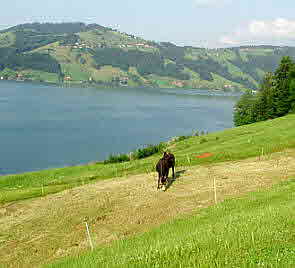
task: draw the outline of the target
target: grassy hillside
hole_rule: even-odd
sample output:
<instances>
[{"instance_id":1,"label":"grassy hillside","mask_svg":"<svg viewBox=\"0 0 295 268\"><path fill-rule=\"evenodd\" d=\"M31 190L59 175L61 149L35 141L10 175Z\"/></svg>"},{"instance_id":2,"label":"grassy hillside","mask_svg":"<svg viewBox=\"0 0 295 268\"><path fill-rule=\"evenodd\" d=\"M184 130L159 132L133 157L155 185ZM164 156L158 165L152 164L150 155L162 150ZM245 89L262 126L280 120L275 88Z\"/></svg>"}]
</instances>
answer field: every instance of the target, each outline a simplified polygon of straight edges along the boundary
<instances>
[{"instance_id":1,"label":"grassy hillside","mask_svg":"<svg viewBox=\"0 0 295 268\"><path fill-rule=\"evenodd\" d=\"M171 141L167 148L176 155L176 180L170 182L168 189L164 192L156 190L156 175L154 171L155 164L161 155L155 155L145 159L116 164L93 163L88 165L49 170L1 177L0 184L0 266L9 267L35 267L67 256L68 258L48 267L178 267L182 266L205 267L245 267L263 265L269 267L294 267L294 230L295 144L295 115L289 115L281 118L200 136L196 136L180 141ZM87 253L89 242L85 232L85 219L88 223L95 250ZM266 192L262 190L282 181L286 182L275 186ZM214 204L218 205L207 209L203 209ZM76 259L68 256L81 256ZM206 152L207 157L200 158Z\"/></svg>"},{"instance_id":2,"label":"grassy hillside","mask_svg":"<svg viewBox=\"0 0 295 268\"><path fill-rule=\"evenodd\" d=\"M173 151L177 160L177 166L188 166L205 165L213 163L232 161L281 151L287 148L295 148L295 115L288 115L288 116L276 119L231 129L198 137L195 136L180 142L170 142L167 149ZM153 171L157 160L159 159L159 154L142 160L134 160L129 162L114 164L94 163L88 165L47 170L37 172L6 176L2 176L0 182L1 193L0 198L0 203L42 196L89 183L110 178L143 173L149 173ZM197 158L196 156L209 151L213 155L208 158Z\"/></svg>"},{"instance_id":3,"label":"grassy hillside","mask_svg":"<svg viewBox=\"0 0 295 268\"><path fill-rule=\"evenodd\" d=\"M153 42L95 24L88 25L81 23L42 24L34 23L15 26L0 32L0 74L4 79L31 80L72 84L82 84L96 86L114 87L127 86L136 87L141 86L162 87L200 88L231 90L241 90L247 88L256 89L266 72L275 70L281 58L286 55L295 56L295 47L274 47L270 46L242 47L223 49L208 49L189 47L178 47L173 44L164 42L160 43ZM41 76L35 75L34 71L48 73Z\"/></svg>"},{"instance_id":4,"label":"grassy hillside","mask_svg":"<svg viewBox=\"0 0 295 268\"><path fill-rule=\"evenodd\" d=\"M121 240L106 247L101 247L85 255L68 258L58 263L45 266L49 267L257 267L261 266L268 267L295 267L295 239L294 235L295 219L294 209L295 203L295 179L275 186L269 190L252 193L239 199L227 200L213 207L200 210L193 216L173 221L158 228L130 239Z\"/></svg>"}]
</instances>

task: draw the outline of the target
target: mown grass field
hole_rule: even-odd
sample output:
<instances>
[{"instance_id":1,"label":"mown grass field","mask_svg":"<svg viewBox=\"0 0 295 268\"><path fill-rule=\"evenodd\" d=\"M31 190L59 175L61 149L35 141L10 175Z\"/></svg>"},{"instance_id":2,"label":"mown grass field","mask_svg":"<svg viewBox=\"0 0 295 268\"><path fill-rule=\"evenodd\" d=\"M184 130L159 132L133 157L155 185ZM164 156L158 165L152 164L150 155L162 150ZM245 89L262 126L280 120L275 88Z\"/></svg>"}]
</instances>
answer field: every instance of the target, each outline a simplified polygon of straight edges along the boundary
<instances>
[{"instance_id":1,"label":"mown grass field","mask_svg":"<svg viewBox=\"0 0 295 268\"><path fill-rule=\"evenodd\" d=\"M230 198L238 198L250 192L268 188L272 185L295 177L295 149L288 149L278 153L235 161L189 167L176 167L176 180L171 181L169 188L164 192L156 190L156 173L142 174L110 179L76 187L62 192L38 198L8 203L0 206L0 262L5 267L37 267L43 264L51 263L63 257L84 254L91 248L85 230L85 218L89 226L94 247L98 249L116 240L129 238L149 231L176 218L183 219L189 215L198 214L201 209L220 203Z\"/></svg>"},{"instance_id":2,"label":"mown grass field","mask_svg":"<svg viewBox=\"0 0 295 268\"><path fill-rule=\"evenodd\" d=\"M0 177L1 204L0 209L0 266L7 267L37 267L50 263L49 267L249 267L253 266L278 267L294 267L294 234L295 142L295 114L286 117L200 136L196 136L180 141L169 142L168 147L176 156L176 179L164 193L156 190L156 174L153 169L161 154L144 159L117 164L94 163L87 165ZM85 232L85 218L88 223L95 250L87 253L89 242ZM204 153L210 153L209 157L197 158Z\"/></svg>"},{"instance_id":3,"label":"mown grass field","mask_svg":"<svg viewBox=\"0 0 295 268\"><path fill-rule=\"evenodd\" d=\"M168 150L172 151L176 157L178 166L192 166L229 161L233 161L270 153L281 151L287 148L295 148L295 115L289 115L284 117L254 124L231 129L202 136L192 137L183 141L170 143ZM72 188L81 185L111 178L150 172L153 171L160 154L145 159L132 161L124 163L112 164L94 163L86 165L46 170L37 172L14 175L2 176L0 182L0 203L3 203L30 198L38 197ZM196 156L209 151L214 156L207 158L197 158Z\"/></svg>"},{"instance_id":4,"label":"mown grass field","mask_svg":"<svg viewBox=\"0 0 295 268\"><path fill-rule=\"evenodd\" d=\"M295 238L294 234L295 222L295 179L274 186L271 190L252 193L238 199L227 200L215 206L198 211L196 215L182 219L175 220L151 231L130 239L120 240L107 247L98 248L88 254L77 257L71 257L55 264L45 266L50 268L69 267L295 267Z\"/></svg>"}]
</instances>

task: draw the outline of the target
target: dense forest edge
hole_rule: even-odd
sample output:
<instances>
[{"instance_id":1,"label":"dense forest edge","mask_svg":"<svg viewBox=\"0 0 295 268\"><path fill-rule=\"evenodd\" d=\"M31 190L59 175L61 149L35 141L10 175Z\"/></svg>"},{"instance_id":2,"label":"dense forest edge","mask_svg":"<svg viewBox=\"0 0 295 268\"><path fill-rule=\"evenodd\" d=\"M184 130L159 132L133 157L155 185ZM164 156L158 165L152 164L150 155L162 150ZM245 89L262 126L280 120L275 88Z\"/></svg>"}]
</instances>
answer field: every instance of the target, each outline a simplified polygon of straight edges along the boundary
<instances>
[{"instance_id":1,"label":"dense forest edge","mask_svg":"<svg viewBox=\"0 0 295 268\"><path fill-rule=\"evenodd\" d=\"M180 47L168 42L162 42L148 41L138 37L96 24L72 23L31 23L19 25L0 31L0 80L34 81L41 82L55 83L65 86L77 85L84 86L107 87L127 87L200 88L233 91L239 91L248 89L257 90L266 73L274 71L283 56L295 57L295 47L267 46L246 46L229 48L209 49L188 46Z\"/></svg>"},{"instance_id":2,"label":"dense forest edge","mask_svg":"<svg viewBox=\"0 0 295 268\"><path fill-rule=\"evenodd\" d=\"M253 91L249 91L245 92L235 106L234 113L234 122L235 126L239 126L272 119L283 116L289 113L295 113L295 63L290 57L286 56L282 58L279 66L274 73L270 72L266 74L263 81L260 86L258 93L253 93Z\"/></svg>"}]
</instances>

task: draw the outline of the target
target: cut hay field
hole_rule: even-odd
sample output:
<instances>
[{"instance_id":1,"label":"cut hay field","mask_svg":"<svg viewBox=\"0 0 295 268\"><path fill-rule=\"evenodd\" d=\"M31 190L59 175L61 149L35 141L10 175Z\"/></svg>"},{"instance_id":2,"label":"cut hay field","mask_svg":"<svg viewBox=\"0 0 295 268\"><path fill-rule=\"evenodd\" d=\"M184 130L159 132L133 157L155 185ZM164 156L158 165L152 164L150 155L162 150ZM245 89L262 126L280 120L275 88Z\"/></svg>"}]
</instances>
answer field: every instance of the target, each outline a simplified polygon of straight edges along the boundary
<instances>
[{"instance_id":1,"label":"cut hay field","mask_svg":"<svg viewBox=\"0 0 295 268\"><path fill-rule=\"evenodd\" d=\"M197 137L193 137L180 142L169 142L169 150L175 154L177 161L176 178L165 192L156 190L156 174L153 169L160 155L125 163L105 165L101 163L1 177L0 183L1 195L0 216L0 263L5 267L38 267L68 256L68 258L48 266L53 267L243 267L262 265L269 267L292 267L295 263L294 211L295 169L295 115ZM95 250L87 253L90 248L85 231L85 219L88 223Z\"/></svg>"}]
</instances>

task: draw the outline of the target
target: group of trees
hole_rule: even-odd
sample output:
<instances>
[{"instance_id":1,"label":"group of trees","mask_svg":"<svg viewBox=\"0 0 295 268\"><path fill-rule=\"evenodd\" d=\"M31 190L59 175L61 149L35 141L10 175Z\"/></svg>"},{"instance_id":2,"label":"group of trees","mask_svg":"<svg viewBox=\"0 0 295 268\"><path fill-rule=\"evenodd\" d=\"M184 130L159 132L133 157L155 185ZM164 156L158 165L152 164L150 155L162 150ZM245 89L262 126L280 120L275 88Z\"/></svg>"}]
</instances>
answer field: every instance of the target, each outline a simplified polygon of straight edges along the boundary
<instances>
[{"instance_id":1,"label":"group of trees","mask_svg":"<svg viewBox=\"0 0 295 268\"><path fill-rule=\"evenodd\" d=\"M265 120L272 119L283 116L291 112L295 112L295 64L289 56L283 57L279 66L274 73L270 72L266 74L257 94L250 91L246 92L240 99L235 106L234 115L234 122L236 126L239 126Z\"/></svg>"},{"instance_id":2,"label":"group of trees","mask_svg":"<svg viewBox=\"0 0 295 268\"><path fill-rule=\"evenodd\" d=\"M96 63L96 68L98 69L103 66L107 65L111 65L115 67L118 67L125 71L129 71L129 67L136 67L139 74L144 76L146 75L155 74L161 76L170 76L181 80L185 80L190 79L190 75L183 72L183 66L180 66L173 63L166 64L163 56L157 53L152 53L134 50L126 51L116 48L105 48L103 49L98 49L93 51L93 57Z\"/></svg>"},{"instance_id":3,"label":"group of trees","mask_svg":"<svg viewBox=\"0 0 295 268\"><path fill-rule=\"evenodd\" d=\"M56 73L60 77L62 76L62 72L61 67L58 61L50 55L46 54L36 53L38 52L32 53L17 53L15 48L0 48L0 76L6 78L4 79L15 78L18 73L24 70L33 70L46 72L51 73Z\"/></svg>"},{"instance_id":4,"label":"group of trees","mask_svg":"<svg viewBox=\"0 0 295 268\"><path fill-rule=\"evenodd\" d=\"M257 69L260 69L265 71L266 72L271 72L276 69L275 68L282 57L282 56L276 54L270 55L247 55L247 60L243 60L241 56L239 51L236 51L236 58L234 59L229 60L229 62L236 66L245 73L252 77L255 81L261 82L261 76L258 74ZM248 85L244 83L244 85L255 89L256 87L252 85L251 87L249 83Z\"/></svg>"},{"instance_id":5,"label":"group of trees","mask_svg":"<svg viewBox=\"0 0 295 268\"><path fill-rule=\"evenodd\" d=\"M74 34L69 34L64 37L63 38L63 39L59 41L59 44L64 46L65 45L74 45L75 43L80 41L80 39L78 35Z\"/></svg>"},{"instance_id":6,"label":"group of trees","mask_svg":"<svg viewBox=\"0 0 295 268\"><path fill-rule=\"evenodd\" d=\"M19 32L28 31L46 34L44 33L51 34L70 34L87 31L90 30L99 28L102 29L109 29L111 28L106 28L97 24L90 24L88 25L84 23L79 22L59 23L39 23L35 22L37 23L30 23L22 24L12 27L9 28L0 32Z\"/></svg>"},{"instance_id":7,"label":"group of trees","mask_svg":"<svg viewBox=\"0 0 295 268\"><path fill-rule=\"evenodd\" d=\"M30 69L47 72L50 73L55 73L59 74L61 73L61 69L60 65L56 59L55 59L49 55L39 53L23 54L12 54L5 57L3 55L1 58L1 48L0 50L0 71L5 70L3 69L8 68L12 70L19 71L26 69Z\"/></svg>"},{"instance_id":8,"label":"group of trees","mask_svg":"<svg viewBox=\"0 0 295 268\"><path fill-rule=\"evenodd\" d=\"M90 30L96 29L105 30L110 30L110 28L106 28L102 26L96 24L92 24L86 25L87 24L76 22L78 23L31 23L18 25L7 29L0 32L0 34L8 32L12 33L15 37L15 42L13 46L16 50L17 53L27 52L40 47L59 41L63 44L73 44L79 40L79 37L74 33L84 32Z\"/></svg>"},{"instance_id":9,"label":"group of trees","mask_svg":"<svg viewBox=\"0 0 295 268\"><path fill-rule=\"evenodd\" d=\"M16 48L16 53L18 53L27 52L32 50L49 44L58 41L62 40L64 38L63 36L53 35L49 35L41 34L43 35L34 32L28 31L21 31L13 33L15 36L15 43L12 47Z\"/></svg>"},{"instance_id":10,"label":"group of trees","mask_svg":"<svg viewBox=\"0 0 295 268\"><path fill-rule=\"evenodd\" d=\"M236 82L253 89L256 88L255 84L246 78L235 76L229 72L228 67L222 64L210 57L200 58L197 60L193 60L185 58L185 48L174 45L170 43L161 43L161 45L157 45L160 53L152 53L140 51L127 51L116 48L110 48L98 49L94 51L93 56L96 62L96 67L99 68L105 65L111 65L115 67L118 67L126 71L132 66L136 67L140 75L146 76L144 75L155 74L161 76L168 76L183 80L190 80L190 74L183 72L186 67L199 74L201 79L209 81L213 81L214 79L212 74L217 74L225 78L230 81ZM234 62L233 64L242 66L245 64L241 58L238 58L238 63ZM255 77L251 72L251 74L256 80L260 79L257 73ZM165 64L165 59L171 60L171 63ZM252 64L251 68L255 70Z\"/></svg>"},{"instance_id":11,"label":"group of trees","mask_svg":"<svg viewBox=\"0 0 295 268\"><path fill-rule=\"evenodd\" d=\"M165 57L175 62L177 66L182 68L186 67L190 69L199 74L201 79L209 81L213 81L214 79L212 74L216 74L225 78L230 81L242 84L246 87L253 89L257 87L249 79L236 76L231 73L230 72L227 66L217 61L217 60L210 56L200 57L196 60L189 59L185 57L186 53L192 48L188 47L179 47L174 45L170 43L161 43L161 46L159 46L160 54ZM239 52L237 52L237 57L236 61L230 62L238 67L243 66L247 63L239 56ZM253 79L260 80L259 76L255 72L256 76ZM253 77L252 73L249 75ZM254 69L252 64L252 70Z\"/></svg>"}]
</instances>

